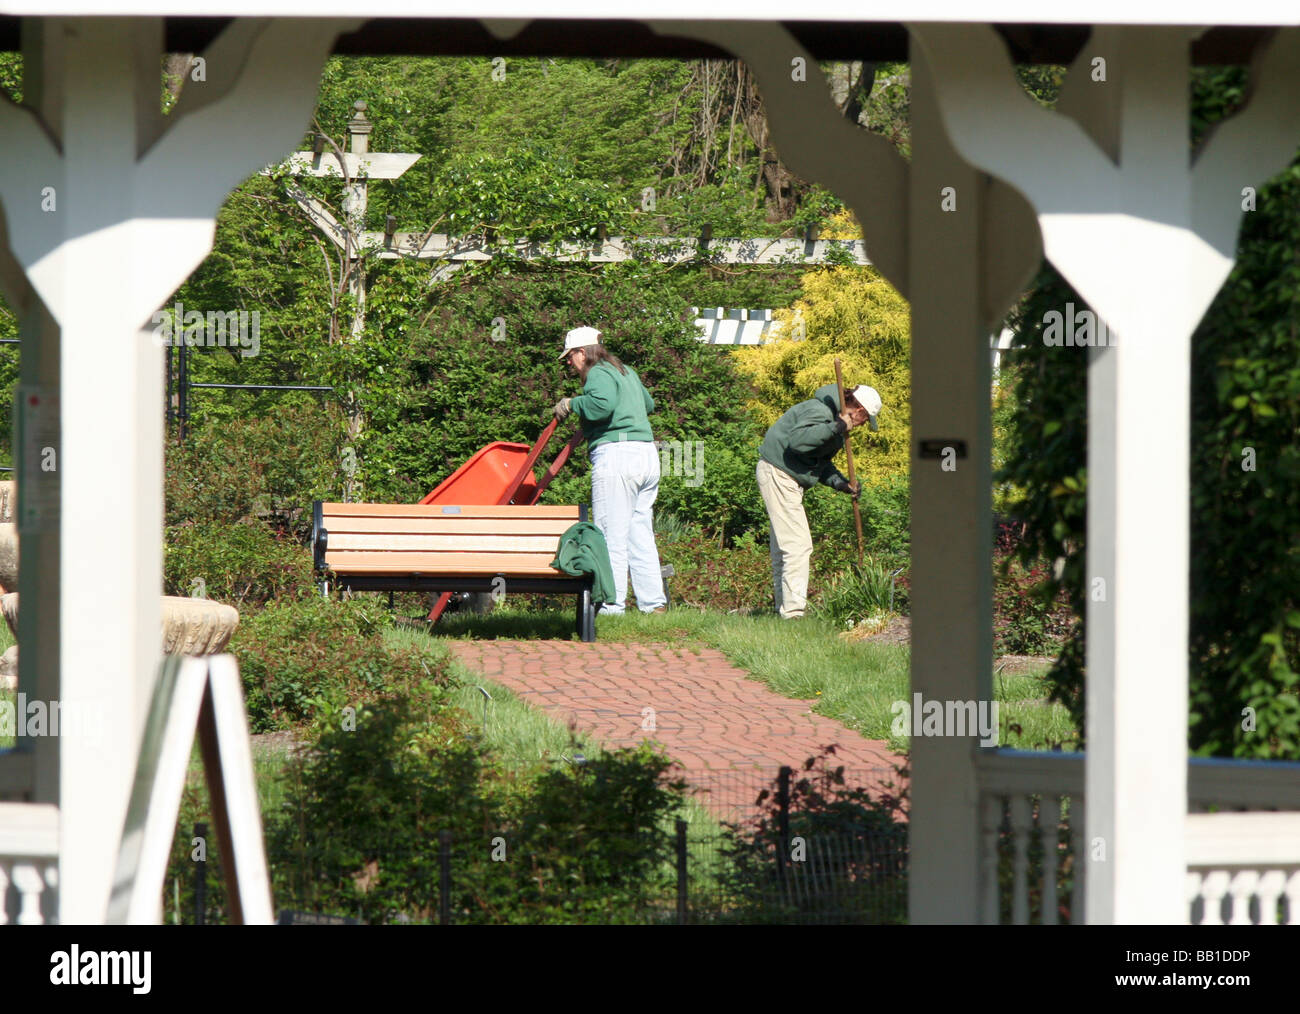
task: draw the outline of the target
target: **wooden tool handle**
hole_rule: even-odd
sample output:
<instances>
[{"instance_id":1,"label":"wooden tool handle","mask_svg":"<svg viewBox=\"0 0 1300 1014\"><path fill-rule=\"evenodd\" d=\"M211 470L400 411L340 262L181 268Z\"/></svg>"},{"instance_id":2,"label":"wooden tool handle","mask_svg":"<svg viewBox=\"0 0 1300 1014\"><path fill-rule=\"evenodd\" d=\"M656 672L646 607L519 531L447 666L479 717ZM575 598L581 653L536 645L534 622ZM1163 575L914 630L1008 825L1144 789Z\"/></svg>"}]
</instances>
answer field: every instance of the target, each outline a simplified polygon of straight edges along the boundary
<instances>
[{"instance_id":1,"label":"wooden tool handle","mask_svg":"<svg viewBox=\"0 0 1300 1014\"><path fill-rule=\"evenodd\" d=\"M858 549L859 565L863 563L864 547L864 541L859 503L855 496L853 503ZM834 363L840 410L842 414L847 409L842 376L842 368L839 358L835 358ZM845 440L845 450L847 458L848 478L851 484L856 482L855 468L851 443L851 433L846 433Z\"/></svg>"}]
</instances>

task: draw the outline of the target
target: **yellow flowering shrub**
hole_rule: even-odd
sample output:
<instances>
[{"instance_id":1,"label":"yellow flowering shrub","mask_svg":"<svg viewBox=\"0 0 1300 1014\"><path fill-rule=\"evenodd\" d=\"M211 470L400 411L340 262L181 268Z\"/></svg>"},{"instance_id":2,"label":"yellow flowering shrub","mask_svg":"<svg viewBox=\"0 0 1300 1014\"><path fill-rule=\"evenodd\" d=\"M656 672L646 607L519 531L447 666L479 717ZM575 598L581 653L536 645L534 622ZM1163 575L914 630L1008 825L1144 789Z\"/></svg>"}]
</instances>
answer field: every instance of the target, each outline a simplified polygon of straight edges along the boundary
<instances>
[{"instance_id":1,"label":"yellow flowering shrub","mask_svg":"<svg viewBox=\"0 0 1300 1014\"><path fill-rule=\"evenodd\" d=\"M835 382L833 359L841 358L845 388L867 383L879 392L884 403L876 434L864 426L852 433L856 470L866 485L908 470L910 431L910 320L908 303L879 273L869 266L845 266L812 270L802 278L803 295L791 308L775 311L780 337L764 346L739 346L732 352L737 369L752 383L756 394L749 407L763 426L768 426L795 403L808 399L820 385ZM823 234L833 239L861 235L849 214L842 213ZM847 467L842 453L836 463L843 473Z\"/></svg>"}]
</instances>

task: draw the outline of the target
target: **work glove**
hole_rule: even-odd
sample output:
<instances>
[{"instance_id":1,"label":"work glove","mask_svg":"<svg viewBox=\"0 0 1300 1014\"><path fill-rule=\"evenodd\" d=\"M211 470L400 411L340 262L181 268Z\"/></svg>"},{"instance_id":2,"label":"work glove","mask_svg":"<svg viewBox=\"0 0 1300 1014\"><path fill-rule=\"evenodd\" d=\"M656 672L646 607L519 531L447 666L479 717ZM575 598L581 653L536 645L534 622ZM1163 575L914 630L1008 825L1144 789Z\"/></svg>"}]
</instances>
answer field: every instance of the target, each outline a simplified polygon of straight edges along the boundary
<instances>
[{"instance_id":1,"label":"work glove","mask_svg":"<svg viewBox=\"0 0 1300 1014\"><path fill-rule=\"evenodd\" d=\"M851 483L841 474L837 473L830 478L827 485L835 491L851 494L856 502L860 494L860 484L855 482Z\"/></svg>"},{"instance_id":2,"label":"work glove","mask_svg":"<svg viewBox=\"0 0 1300 1014\"><path fill-rule=\"evenodd\" d=\"M566 397L559 400L554 407L553 411L557 420L564 420L571 412L571 398Z\"/></svg>"}]
</instances>

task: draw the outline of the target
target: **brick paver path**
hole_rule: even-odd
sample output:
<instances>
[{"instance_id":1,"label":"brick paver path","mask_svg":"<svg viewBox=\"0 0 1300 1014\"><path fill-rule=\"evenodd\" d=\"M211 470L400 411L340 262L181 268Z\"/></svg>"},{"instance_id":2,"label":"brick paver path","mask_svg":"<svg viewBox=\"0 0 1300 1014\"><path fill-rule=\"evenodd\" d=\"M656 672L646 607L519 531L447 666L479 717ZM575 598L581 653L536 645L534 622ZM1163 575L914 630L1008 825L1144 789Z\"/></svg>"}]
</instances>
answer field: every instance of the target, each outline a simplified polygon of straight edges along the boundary
<instances>
[{"instance_id":1,"label":"brick paver path","mask_svg":"<svg viewBox=\"0 0 1300 1014\"><path fill-rule=\"evenodd\" d=\"M733 665L716 649L693 651L664 644L642 644L496 640L448 642L460 661L562 722L574 721L578 729L610 747L634 746L644 739L657 740L684 768L682 777L706 793L698 797L720 818L748 817L760 789L768 786L782 764L796 768L827 744L837 744L836 763L845 765L847 782L871 788L897 781L892 765L900 759L882 741L870 740L828 718L810 713L811 702L780 697Z\"/></svg>"}]
</instances>

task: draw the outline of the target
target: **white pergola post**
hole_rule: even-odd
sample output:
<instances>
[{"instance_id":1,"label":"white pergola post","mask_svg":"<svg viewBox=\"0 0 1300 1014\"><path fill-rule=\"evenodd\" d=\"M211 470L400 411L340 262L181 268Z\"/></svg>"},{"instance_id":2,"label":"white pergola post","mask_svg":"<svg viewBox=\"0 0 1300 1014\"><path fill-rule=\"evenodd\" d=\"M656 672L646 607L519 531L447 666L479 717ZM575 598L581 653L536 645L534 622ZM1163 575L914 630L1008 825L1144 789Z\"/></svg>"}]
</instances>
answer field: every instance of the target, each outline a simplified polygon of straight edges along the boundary
<instances>
[{"instance_id":1,"label":"white pergola post","mask_svg":"<svg viewBox=\"0 0 1300 1014\"><path fill-rule=\"evenodd\" d=\"M832 102L830 88L811 57L781 25L651 22L657 33L705 39L738 55L758 79L774 140L791 170L833 189L858 216L872 263L912 304L912 690L927 699L971 701L991 699L991 630L990 403L988 333L1036 270L1042 253L1032 208L1012 188L971 170L946 140L926 76L914 64L912 102L912 163L902 159L889 140L847 121ZM909 915L912 922L976 922L978 913L978 833L974 737L912 737L911 746ZM919 437L953 438L967 447L954 471L944 471L941 459L917 458ZM956 188L956 211L944 211L943 187Z\"/></svg>"},{"instance_id":2,"label":"white pergola post","mask_svg":"<svg viewBox=\"0 0 1300 1014\"><path fill-rule=\"evenodd\" d=\"M990 366L980 290L981 176L957 156L943 132L925 56L912 44L910 110L912 156L909 209L912 416L911 487L911 645L912 693L925 701L992 701L991 524L991 425ZM912 807L909 816L909 918L914 923L972 923L977 922L979 830L974 737L910 735ZM921 719L913 709L913 727Z\"/></svg>"},{"instance_id":3,"label":"white pergola post","mask_svg":"<svg viewBox=\"0 0 1300 1014\"><path fill-rule=\"evenodd\" d=\"M62 496L33 522L37 558L59 563L57 591L42 588L23 600L23 683L47 689L68 710L92 717L94 734L63 734L59 739L60 923L97 923L103 920L143 719L159 661L162 540L163 350L147 327L151 315L209 252L220 202L239 180L294 148L314 103L320 67L338 32L356 25L351 21L237 21L205 52L205 79L192 81L173 115L164 122L160 108L161 19L29 20L23 28L36 41L27 49L39 104L35 109L0 102L0 139L9 153L0 175L9 246L50 317L42 324L36 308L25 314L24 339L59 333L57 375L48 348L24 346L24 370L60 398L62 431L54 449ZM44 765L33 779L42 799L50 797L49 767ZM24 545L23 589L39 578Z\"/></svg>"},{"instance_id":4,"label":"white pergola post","mask_svg":"<svg viewBox=\"0 0 1300 1014\"><path fill-rule=\"evenodd\" d=\"M908 26L932 60L947 130L964 158L1016 185L1038 210L1047 255L1116 334L1116 348L1093 349L1089 375L1088 718L1086 806L1087 919L1099 923L1184 923L1184 825L1187 809L1188 415L1190 335L1232 267L1244 187L1257 185L1289 162L1300 136L1293 98L1300 76L1300 32L1281 30L1255 61L1252 102L1217 131L1193 158L1188 147L1188 48L1198 29L1099 26L1074 63L1055 113L1037 106L1017 83L1004 46L988 25L923 24Z\"/></svg>"}]
</instances>

